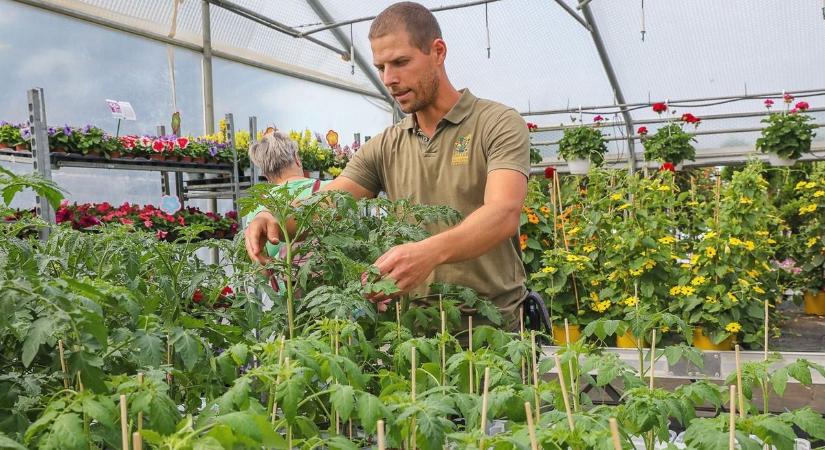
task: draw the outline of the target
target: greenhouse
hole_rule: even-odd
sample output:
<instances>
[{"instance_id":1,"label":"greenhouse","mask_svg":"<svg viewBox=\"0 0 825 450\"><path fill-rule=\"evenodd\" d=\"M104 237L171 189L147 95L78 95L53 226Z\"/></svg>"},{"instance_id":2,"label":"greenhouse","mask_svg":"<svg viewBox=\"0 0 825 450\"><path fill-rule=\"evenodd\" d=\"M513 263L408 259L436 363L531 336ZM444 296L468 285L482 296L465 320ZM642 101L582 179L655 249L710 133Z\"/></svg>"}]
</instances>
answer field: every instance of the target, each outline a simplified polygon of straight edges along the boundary
<instances>
[{"instance_id":1,"label":"greenhouse","mask_svg":"<svg viewBox=\"0 0 825 450\"><path fill-rule=\"evenodd\" d=\"M825 3L820 0L655 0L93 0L0 0L0 302L0 449L605 449L825 449L825 32Z\"/></svg>"}]
</instances>

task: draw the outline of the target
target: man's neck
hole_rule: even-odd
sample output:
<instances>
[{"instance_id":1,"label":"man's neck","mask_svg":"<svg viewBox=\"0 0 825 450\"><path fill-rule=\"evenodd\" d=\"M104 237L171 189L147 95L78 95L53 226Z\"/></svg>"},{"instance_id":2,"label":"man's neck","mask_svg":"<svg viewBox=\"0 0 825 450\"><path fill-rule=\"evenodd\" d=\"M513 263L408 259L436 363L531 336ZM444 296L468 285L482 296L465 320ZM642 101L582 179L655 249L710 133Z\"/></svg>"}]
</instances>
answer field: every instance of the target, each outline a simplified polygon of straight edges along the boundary
<instances>
[{"instance_id":1,"label":"man's neck","mask_svg":"<svg viewBox=\"0 0 825 450\"><path fill-rule=\"evenodd\" d=\"M434 103L414 113L416 122L418 126L424 134L430 137L434 135L437 125L440 121L457 103L461 97L461 93L457 90L447 81L441 83L441 87Z\"/></svg>"}]
</instances>

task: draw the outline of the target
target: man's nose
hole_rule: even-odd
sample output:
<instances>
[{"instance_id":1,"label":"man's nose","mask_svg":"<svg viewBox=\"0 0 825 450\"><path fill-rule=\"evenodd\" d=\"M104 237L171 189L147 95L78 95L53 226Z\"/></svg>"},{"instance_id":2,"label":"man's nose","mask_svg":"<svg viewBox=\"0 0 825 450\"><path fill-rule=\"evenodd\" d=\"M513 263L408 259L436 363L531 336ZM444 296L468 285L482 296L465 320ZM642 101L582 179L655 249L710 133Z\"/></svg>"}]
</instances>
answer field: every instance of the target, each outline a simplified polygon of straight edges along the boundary
<instances>
[{"instance_id":1,"label":"man's nose","mask_svg":"<svg viewBox=\"0 0 825 450\"><path fill-rule=\"evenodd\" d=\"M387 87L398 84L398 78L395 70L386 66L383 72L382 79L383 84Z\"/></svg>"}]
</instances>

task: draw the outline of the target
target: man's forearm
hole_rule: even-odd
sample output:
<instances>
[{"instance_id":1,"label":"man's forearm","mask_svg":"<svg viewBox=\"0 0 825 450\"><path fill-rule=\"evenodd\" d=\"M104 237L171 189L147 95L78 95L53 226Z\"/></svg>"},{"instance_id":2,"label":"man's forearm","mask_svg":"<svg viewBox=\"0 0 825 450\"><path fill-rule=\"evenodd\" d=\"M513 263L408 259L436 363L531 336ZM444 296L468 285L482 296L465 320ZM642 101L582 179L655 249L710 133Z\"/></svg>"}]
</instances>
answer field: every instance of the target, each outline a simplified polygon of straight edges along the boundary
<instances>
[{"instance_id":1,"label":"man's forearm","mask_svg":"<svg viewBox=\"0 0 825 450\"><path fill-rule=\"evenodd\" d=\"M476 258L484 254L503 241L517 234L518 230L520 209L514 206L484 205L464 219L459 225L424 240L422 244L428 247L441 264L460 262Z\"/></svg>"}]
</instances>

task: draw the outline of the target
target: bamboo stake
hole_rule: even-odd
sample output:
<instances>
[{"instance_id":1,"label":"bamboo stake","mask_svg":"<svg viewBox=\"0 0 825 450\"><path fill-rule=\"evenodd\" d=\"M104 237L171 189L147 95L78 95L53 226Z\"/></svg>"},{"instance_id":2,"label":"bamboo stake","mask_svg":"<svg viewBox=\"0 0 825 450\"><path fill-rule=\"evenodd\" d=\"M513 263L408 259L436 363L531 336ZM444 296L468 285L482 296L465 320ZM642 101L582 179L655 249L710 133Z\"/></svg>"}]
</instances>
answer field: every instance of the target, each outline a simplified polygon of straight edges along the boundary
<instances>
[{"instance_id":1,"label":"bamboo stake","mask_svg":"<svg viewBox=\"0 0 825 450\"><path fill-rule=\"evenodd\" d=\"M739 408L739 413L741 418L745 418L744 397L742 383L742 372L740 358L740 347L737 343L735 346L735 358L737 377L737 385Z\"/></svg>"},{"instance_id":2,"label":"bamboo stake","mask_svg":"<svg viewBox=\"0 0 825 450\"><path fill-rule=\"evenodd\" d=\"M538 450L538 445L535 433L535 429L532 414L532 408L529 401L524 404L527 420L528 431L530 439L531 445L531 450Z\"/></svg>"},{"instance_id":3,"label":"bamboo stake","mask_svg":"<svg viewBox=\"0 0 825 450\"><path fill-rule=\"evenodd\" d=\"M171 346L172 348L171 340L169 334L167 334L167 346L166 357L167 355L166 362L169 367L169 371L166 375L167 384L171 386L172 382L172 376L171 371L172 367L172 359Z\"/></svg>"},{"instance_id":4,"label":"bamboo stake","mask_svg":"<svg viewBox=\"0 0 825 450\"><path fill-rule=\"evenodd\" d=\"M397 333L397 340L400 341L401 326L400 309L400 300L397 300L395 306L396 311Z\"/></svg>"},{"instance_id":5,"label":"bamboo stake","mask_svg":"<svg viewBox=\"0 0 825 450\"><path fill-rule=\"evenodd\" d=\"M613 417L609 418L609 422L614 450L622 450L622 449L618 427L617 420Z\"/></svg>"},{"instance_id":6,"label":"bamboo stake","mask_svg":"<svg viewBox=\"0 0 825 450\"><path fill-rule=\"evenodd\" d=\"M649 386L650 390L654 390L655 368L655 362L656 340L656 330L655 327L652 331L652 338L650 360Z\"/></svg>"},{"instance_id":7,"label":"bamboo stake","mask_svg":"<svg viewBox=\"0 0 825 450\"><path fill-rule=\"evenodd\" d=\"M63 379L64 388L67 389L69 388L68 381L68 375L64 352L64 348L63 341L59 339L58 343L59 349L59 354L60 360Z\"/></svg>"},{"instance_id":8,"label":"bamboo stake","mask_svg":"<svg viewBox=\"0 0 825 450\"><path fill-rule=\"evenodd\" d=\"M764 334L765 332L764 341L764 360L767 361L768 359L768 351L769 329L769 304L766 298L764 309L765 309L764 320Z\"/></svg>"},{"instance_id":9,"label":"bamboo stake","mask_svg":"<svg viewBox=\"0 0 825 450\"><path fill-rule=\"evenodd\" d=\"M559 356L556 354L554 357L555 363L559 373L559 381L561 389L563 401L565 406L566 413L570 430L574 430L574 424L567 391L566 384L564 378Z\"/></svg>"},{"instance_id":10,"label":"bamboo stake","mask_svg":"<svg viewBox=\"0 0 825 450\"><path fill-rule=\"evenodd\" d=\"M142 450L142 437L140 433L135 431L132 435L132 444L133 450Z\"/></svg>"},{"instance_id":11,"label":"bamboo stake","mask_svg":"<svg viewBox=\"0 0 825 450\"><path fill-rule=\"evenodd\" d=\"M442 308L441 313L441 375L440 379L441 385L445 385L446 356L446 345L445 341L446 331L446 321L445 312Z\"/></svg>"},{"instance_id":12,"label":"bamboo stake","mask_svg":"<svg viewBox=\"0 0 825 450\"><path fill-rule=\"evenodd\" d=\"M129 440L128 417L127 404L126 395L122 394L120 396L120 412L122 440L122 450L129 450Z\"/></svg>"},{"instance_id":13,"label":"bamboo stake","mask_svg":"<svg viewBox=\"0 0 825 450\"><path fill-rule=\"evenodd\" d=\"M138 413L138 417L137 422L138 432L142 431L143 425L143 413L144 412L140 411ZM137 379L139 387L142 387L144 382L144 375L141 371L137 375Z\"/></svg>"},{"instance_id":14,"label":"bamboo stake","mask_svg":"<svg viewBox=\"0 0 825 450\"><path fill-rule=\"evenodd\" d=\"M735 385L731 385L729 389L730 403L729 426L729 450L735 450L736 448L735 426L736 408L736 393L737 389Z\"/></svg>"},{"instance_id":15,"label":"bamboo stake","mask_svg":"<svg viewBox=\"0 0 825 450\"><path fill-rule=\"evenodd\" d=\"M80 392L83 392L85 389L84 385L82 381L81 371L77 371L77 377L79 389Z\"/></svg>"},{"instance_id":16,"label":"bamboo stake","mask_svg":"<svg viewBox=\"0 0 825 450\"><path fill-rule=\"evenodd\" d=\"M538 390L539 392L538 371L536 357L536 341L535 330L531 330L531 350L532 366L532 370L534 389L535 412L536 422L540 422L540 400Z\"/></svg>"},{"instance_id":17,"label":"bamboo stake","mask_svg":"<svg viewBox=\"0 0 825 450\"><path fill-rule=\"evenodd\" d=\"M468 348L469 352L473 352L473 317L469 315L468 320L468 334L469 332ZM469 389L470 394L474 393L474 366L471 360L468 365Z\"/></svg>"},{"instance_id":18,"label":"bamboo stake","mask_svg":"<svg viewBox=\"0 0 825 450\"><path fill-rule=\"evenodd\" d=\"M414 404L416 401L416 373L417 369L416 354L416 348L413 346L411 349L411 397ZM410 428L411 432L411 449L417 449L416 432L416 418L414 415L411 420L411 424Z\"/></svg>"},{"instance_id":19,"label":"bamboo stake","mask_svg":"<svg viewBox=\"0 0 825 450\"><path fill-rule=\"evenodd\" d=\"M379 419L377 422L377 441L379 450L386 450L385 436L384 421Z\"/></svg>"},{"instance_id":20,"label":"bamboo stake","mask_svg":"<svg viewBox=\"0 0 825 450\"><path fill-rule=\"evenodd\" d=\"M482 437L479 443L479 449L484 449L484 437L487 432L487 424L488 398L490 371L490 367L485 367L482 398L481 421L481 429Z\"/></svg>"},{"instance_id":21,"label":"bamboo stake","mask_svg":"<svg viewBox=\"0 0 825 450\"><path fill-rule=\"evenodd\" d=\"M579 408L578 398L577 377L575 374L574 369L573 359L571 358L568 362L570 372L571 384L573 408L577 412ZM570 336L568 319L565 318L564 322L565 334L566 346L569 353L571 341Z\"/></svg>"},{"instance_id":22,"label":"bamboo stake","mask_svg":"<svg viewBox=\"0 0 825 450\"><path fill-rule=\"evenodd\" d=\"M523 340L525 331L524 318L524 307L523 304L520 308L519 320L520 324L520 339ZM521 368L522 384L526 384L526 361L522 356L521 361Z\"/></svg>"}]
</instances>

